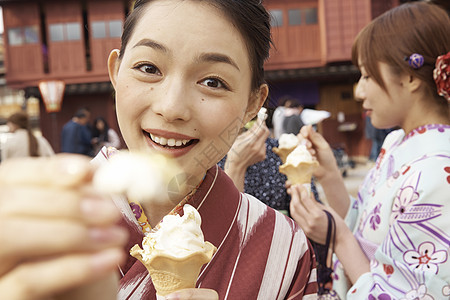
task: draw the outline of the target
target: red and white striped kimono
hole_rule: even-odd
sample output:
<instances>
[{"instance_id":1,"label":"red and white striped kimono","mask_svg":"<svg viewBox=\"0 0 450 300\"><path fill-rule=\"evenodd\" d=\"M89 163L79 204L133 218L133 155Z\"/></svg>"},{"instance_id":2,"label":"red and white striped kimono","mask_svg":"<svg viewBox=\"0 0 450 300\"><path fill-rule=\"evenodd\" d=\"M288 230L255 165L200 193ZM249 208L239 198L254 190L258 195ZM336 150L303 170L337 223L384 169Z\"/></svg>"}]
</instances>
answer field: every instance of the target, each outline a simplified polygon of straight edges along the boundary
<instances>
[{"instance_id":1,"label":"red and white striped kimono","mask_svg":"<svg viewBox=\"0 0 450 300\"><path fill-rule=\"evenodd\" d=\"M219 167L214 166L207 173L203 181L188 203L197 208L202 218L201 226L205 239L215 245L218 249L211 261L203 266L197 281L197 287L213 289L218 292L220 299L311 299L317 299L317 288L314 252L303 232L293 220L267 206L252 196L241 193L237 190L232 181ZM117 299L156 299L156 292L146 268L130 255L125 265L121 267L122 277ZM114 200L125 214L123 225L128 227L131 235L126 251L136 244L142 244L143 233L130 209L126 199Z\"/></svg>"}]
</instances>

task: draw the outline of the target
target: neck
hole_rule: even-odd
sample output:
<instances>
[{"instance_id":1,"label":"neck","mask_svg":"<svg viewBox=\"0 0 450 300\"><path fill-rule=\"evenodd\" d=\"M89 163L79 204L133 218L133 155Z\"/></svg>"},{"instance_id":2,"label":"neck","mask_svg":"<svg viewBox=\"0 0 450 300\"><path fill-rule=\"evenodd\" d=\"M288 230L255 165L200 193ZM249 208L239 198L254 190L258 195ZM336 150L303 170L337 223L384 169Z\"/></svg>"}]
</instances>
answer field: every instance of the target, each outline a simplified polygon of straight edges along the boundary
<instances>
[{"instance_id":1,"label":"neck","mask_svg":"<svg viewBox=\"0 0 450 300\"><path fill-rule=\"evenodd\" d=\"M436 100L431 98L427 98L426 101L423 100L413 107L408 115L408 118L404 122L401 127L405 131L406 135L416 128L429 124L443 124L450 125L450 113L449 106L444 104L440 105Z\"/></svg>"},{"instance_id":2,"label":"neck","mask_svg":"<svg viewBox=\"0 0 450 300\"><path fill-rule=\"evenodd\" d=\"M188 178L184 180L179 178L171 184L169 183L168 187L167 194L163 195L157 199L154 199L145 203L141 203L144 212L147 217L151 227L155 227L162 219L165 216L191 193L195 193L198 187L203 180L204 176L198 178Z\"/></svg>"},{"instance_id":3,"label":"neck","mask_svg":"<svg viewBox=\"0 0 450 300\"><path fill-rule=\"evenodd\" d=\"M151 227L154 228L163 218L165 216L173 209L174 205L169 201L170 202L158 203L148 203L147 205L143 204L142 203L142 207Z\"/></svg>"}]
</instances>

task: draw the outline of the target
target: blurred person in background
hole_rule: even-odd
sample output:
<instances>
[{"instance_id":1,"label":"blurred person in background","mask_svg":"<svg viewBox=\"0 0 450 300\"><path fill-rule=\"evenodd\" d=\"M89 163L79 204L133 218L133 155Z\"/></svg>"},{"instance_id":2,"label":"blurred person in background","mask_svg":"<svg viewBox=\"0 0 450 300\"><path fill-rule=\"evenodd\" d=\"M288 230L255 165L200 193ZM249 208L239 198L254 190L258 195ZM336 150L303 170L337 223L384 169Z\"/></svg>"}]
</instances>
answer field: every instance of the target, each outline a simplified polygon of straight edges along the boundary
<instances>
[{"instance_id":1,"label":"blurred person in background","mask_svg":"<svg viewBox=\"0 0 450 300\"><path fill-rule=\"evenodd\" d=\"M91 142L92 133L88 125L90 118L91 112L86 108L79 108L76 112L72 118L63 127L61 134L61 152L72 153L80 154L89 156L93 156L93 148Z\"/></svg>"},{"instance_id":2,"label":"blurred person in background","mask_svg":"<svg viewBox=\"0 0 450 300\"><path fill-rule=\"evenodd\" d=\"M93 121L92 134L92 140L93 150L95 154L99 152L103 147L113 147L119 149L121 148L121 143L120 138L118 134L114 129L110 128L106 120L102 117L98 117Z\"/></svg>"},{"instance_id":3,"label":"blurred person in background","mask_svg":"<svg viewBox=\"0 0 450 300\"><path fill-rule=\"evenodd\" d=\"M284 134L283 128L284 114L287 104L291 102L291 97L289 96L283 96L285 97L281 97L278 101L278 105L280 105L274 110L272 118L273 134L273 135L275 139L279 139L279 138L283 132Z\"/></svg>"},{"instance_id":4,"label":"blurred person in background","mask_svg":"<svg viewBox=\"0 0 450 300\"><path fill-rule=\"evenodd\" d=\"M16 157L25 157L29 156L33 157L42 156L49 156L54 155L54 151L48 141L42 136L38 136L34 135L31 129L28 115L24 112L18 112L11 115L7 120L7 125L11 134L7 138L2 148L1 155L1 161Z\"/></svg>"},{"instance_id":5,"label":"blurred person in background","mask_svg":"<svg viewBox=\"0 0 450 300\"><path fill-rule=\"evenodd\" d=\"M381 129L375 128L372 124L369 116L366 116L365 120L366 122L365 132L366 138L370 139L372 142L372 144L369 156L369 160L373 162L375 162L377 158L380 153L383 142L386 137L392 130L393 129Z\"/></svg>"},{"instance_id":6,"label":"blurred person in background","mask_svg":"<svg viewBox=\"0 0 450 300\"><path fill-rule=\"evenodd\" d=\"M282 125L283 127L283 133L292 134L293 134L297 135L300 131L300 130L304 125L304 124L301 118L301 114L303 110L303 106L299 104L296 100L292 100L288 102L286 102L286 108L284 111L284 117Z\"/></svg>"}]
</instances>

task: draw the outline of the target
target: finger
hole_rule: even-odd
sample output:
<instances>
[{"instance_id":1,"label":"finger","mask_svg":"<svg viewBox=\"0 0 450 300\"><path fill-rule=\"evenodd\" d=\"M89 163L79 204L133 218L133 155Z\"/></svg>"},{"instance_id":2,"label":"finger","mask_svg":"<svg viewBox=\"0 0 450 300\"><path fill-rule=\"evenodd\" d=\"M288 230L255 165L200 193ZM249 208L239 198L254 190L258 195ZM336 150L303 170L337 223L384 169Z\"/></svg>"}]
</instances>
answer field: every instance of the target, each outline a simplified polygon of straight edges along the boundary
<instances>
[{"instance_id":1,"label":"finger","mask_svg":"<svg viewBox=\"0 0 450 300\"><path fill-rule=\"evenodd\" d=\"M117 292L120 278L118 272L114 272L109 275L96 281L92 281L79 287L74 288L59 294L51 300L109 300L117 298Z\"/></svg>"},{"instance_id":2,"label":"finger","mask_svg":"<svg viewBox=\"0 0 450 300\"><path fill-rule=\"evenodd\" d=\"M89 159L81 155L58 154L52 157L26 158L20 158L8 160L3 163L0 168L0 184L5 185L25 185L25 184L41 186L49 186L72 187L91 178L93 170L93 166L89 163Z\"/></svg>"},{"instance_id":3,"label":"finger","mask_svg":"<svg viewBox=\"0 0 450 300\"><path fill-rule=\"evenodd\" d=\"M71 190L31 187L4 186L0 188L0 219L4 220L8 218L24 217L37 218L70 219L82 221L89 225L103 226L115 223L120 219L121 215L118 209L111 199L105 198L94 191L87 188L78 190Z\"/></svg>"},{"instance_id":4,"label":"finger","mask_svg":"<svg viewBox=\"0 0 450 300\"><path fill-rule=\"evenodd\" d=\"M215 290L202 288L192 288L190 289L183 289L171 294L168 295L164 298L167 300L217 300L219 299L218 294Z\"/></svg>"},{"instance_id":5,"label":"finger","mask_svg":"<svg viewBox=\"0 0 450 300\"><path fill-rule=\"evenodd\" d=\"M2 245L1 254L10 252L17 256L37 256L54 254L65 251L69 251L92 250L112 246L121 245L125 243L127 236L126 230L119 226L103 227L87 227L77 222L20 219L15 219L7 222L2 222L3 229L0 241ZM19 233L20 238L17 237Z\"/></svg>"},{"instance_id":6,"label":"finger","mask_svg":"<svg viewBox=\"0 0 450 300\"><path fill-rule=\"evenodd\" d=\"M295 197L297 200L303 211L308 212L309 212L309 210L310 206L305 203L305 199L306 201L308 197L308 192L304 186L299 184L297 184L293 186Z\"/></svg>"},{"instance_id":7,"label":"finger","mask_svg":"<svg viewBox=\"0 0 450 300\"><path fill-rule=\"evenodd\" d=\"M286 180L285 183L285 185L284 185L286 189L288 194L290 194L290 188L292 185L290 181L288 180Z\"/></svg>"},{"instance_id":8,"label":"finger","mask_svg":"<svg viewBox=\"0 0 450 300\"><path fill-rule=\"evenodd\" d=\"M319 148L322 149L329 147L329 145L328 143L323 136L312 128L309 131L309 138L312 143L314 146Z\"/></svg>"},{"instance_id":9,"label":"finger","mask_svg":"<svg viewBox=\"0 0 450 300\"><path fill-rule=\"evenodd\" d=\"M308 139L311 131L312 129L312 125L304 125L306 126L302 126L302 129L301 127L299 134L297 135L306 139Z\"/></svg>"},{"instance_id":10,"label":"finger","mask_svg":"<svg viewBox=\"0 0 450 300\"><path fill-rule=\"evenodd\" d=\"M311 213L313 211L319 210L322 211L323 207L320 203L315 200L312 195L304 185L296 185L297 188L300 195L300 201L307 211Z\"/></svg>"},{"instance_id":11,"label":"finger","mask_svg":"<svg viewBox=\"0 0 450 300\"><path fill-rule=\"evenodd\" d=\"M308 215L298 195L298 190L297 190L295 185L290 187L290 192L291 196L290 207L290 212L293 219L297 222L300 227L304 230L309 227L308 226L307 217Z\"/></svg>"},{"instance_id":12,"label":"finger","mask_svg":"<svg viewBox=\"0 0 450 300\"><path fill-rule=\"evenodd\" d=\"M125 257L124 252L120 249L109 249L107 250L93 254L81 254L65 256L38 261L25 263L15 269L0 279L0 295L6 299L37 299L46 298L64 291L90 282L106 276L115 270L119 264L121 264Z\"/></svg>"}]
</instances>

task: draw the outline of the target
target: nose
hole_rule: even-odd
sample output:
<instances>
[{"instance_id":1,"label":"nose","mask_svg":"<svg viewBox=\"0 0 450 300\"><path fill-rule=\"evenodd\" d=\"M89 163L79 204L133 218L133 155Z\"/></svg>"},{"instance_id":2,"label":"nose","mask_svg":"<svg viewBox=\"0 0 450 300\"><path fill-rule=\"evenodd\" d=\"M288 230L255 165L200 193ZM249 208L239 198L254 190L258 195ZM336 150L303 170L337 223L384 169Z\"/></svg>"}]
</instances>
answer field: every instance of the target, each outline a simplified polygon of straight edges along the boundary
<instances>
[{"instance_id":1,"label":"nose","mask_svg":"<svg viewBox=\"0 0 450 300\"><path fill-rule=\"evenodd\" d=\"M366 97L363 85L363 83L360 78L354 89L354 97L356 101L364 101L365 97Z\"/></svg>"},{"instance_id":2,"label":"nose","mask_svg":"<svg viewBox=\"0 0 450 300\"><path fill-rule=\"evenodd\" d=\"M161 116L165 121L169 122L180 121L178 120L187 121L190 117L189 91L186 84L182 84L179 80L166 80L164 84L160 86L162 92L157 94L158 96L153 103L152 108L156 115Z\"/></svg>"}]
</instances>

